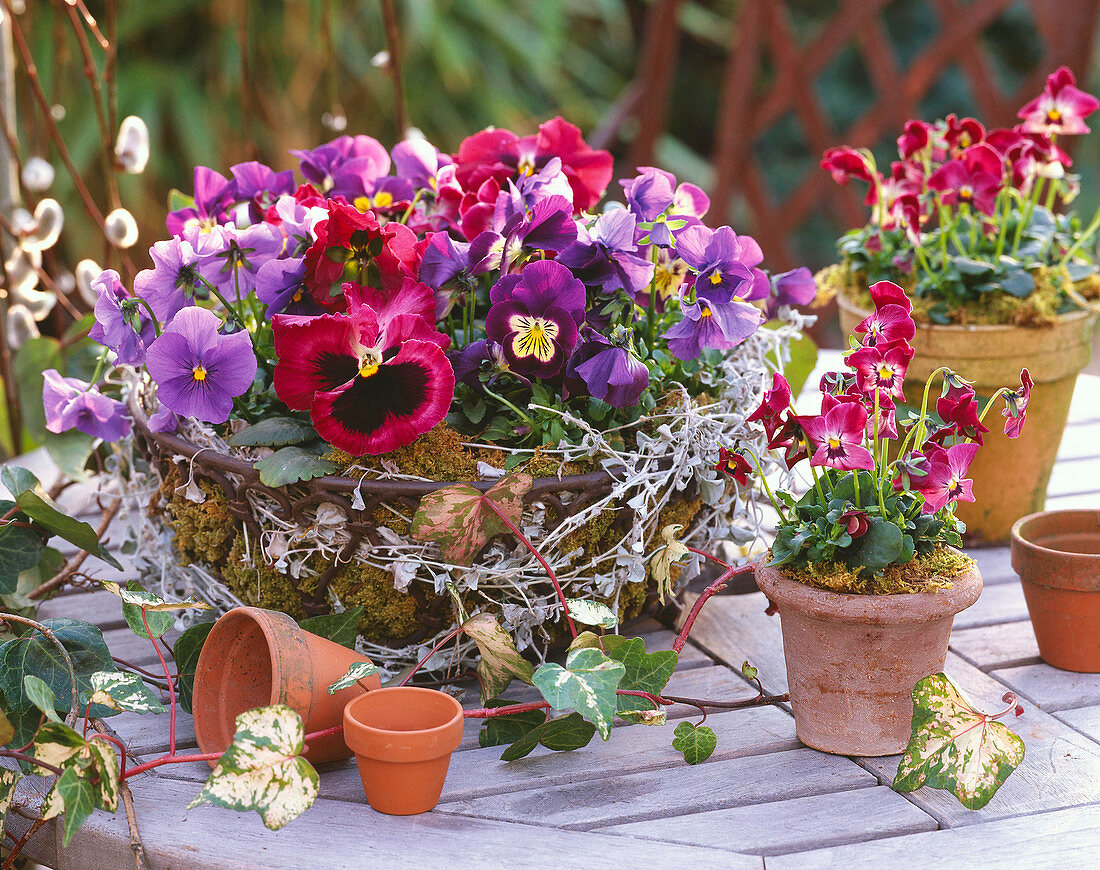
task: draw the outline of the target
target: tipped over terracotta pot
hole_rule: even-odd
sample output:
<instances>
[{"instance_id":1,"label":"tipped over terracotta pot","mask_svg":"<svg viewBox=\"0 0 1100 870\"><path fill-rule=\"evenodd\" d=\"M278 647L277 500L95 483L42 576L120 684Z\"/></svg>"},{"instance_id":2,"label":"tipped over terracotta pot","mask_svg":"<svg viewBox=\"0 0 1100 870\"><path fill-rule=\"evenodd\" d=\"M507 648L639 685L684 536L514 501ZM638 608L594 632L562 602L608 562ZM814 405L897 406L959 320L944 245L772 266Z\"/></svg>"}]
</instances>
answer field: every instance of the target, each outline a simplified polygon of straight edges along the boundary
<instances>
[{"instance_id":1,"label":"tipped over terracotta pot","mask_svg":"<svg viewBox=\"0 0 1100 870\"><path fill-rule=\"evenodd\" d=\"M1079 672L1100 672L1100 510L1064 510L1036 513L1020 519L1012 528L1011 557L1013 568L1020 577L1040 654L1044 661L1057 668Z\"/></svg>"},{"instance_id":2,"label":"tipped over terracotta pot","mask_svg":"<svg viewBox=\"0 0 1100 870\"><path fill-rule=\"evenodd\" d=\"M410 815L429 811L438 803L449 767L450 756L462 741L463 711L457 699L437 690L405 686L384 688L361 695L348 703L344 711L344 738L355 755L368 803L377 811L393 815Z\"/></svg>"},{"instance_id":3,"label":"tipped over terracotta pot","mask_svg":"<svg viewBox=\"0 0 1100 870\"><path fill-rule=\"evenodd\" d=\"M301 714L307 734L341 725L344 705L367 689L378 689L381 683L377 673L331 695L327 687L346 674L351 664L366 660L362 654L304 630L287 614L250 607L237 607L222 616L208 635L197 663L193 694L193 714L196 739L203 753L222 752L231 744L238 714L257 707L284 703ZM348 758L352 754L339 733L310 742L304 756L313 764Z\"/></svg>"},{"instance_id":4,"label":"tipped over terracotta pot","mask_svg":"<svg viewBox=\"0 0 1100 870\"><path fill-rule=\"evenodd\" d=\"M759 587L776 607L780 616L789 689L798 739L808 746L828 753L856 756L878 756L902 753L910 738L913 713L912 692L918 680L943 670L954 615L977 601L983 582L976 567L954 581L949 589L909 594L883 595L841 594L809 586L786 576L780 569L761 565L755 571Z\"/></svg>"}]
</instances>

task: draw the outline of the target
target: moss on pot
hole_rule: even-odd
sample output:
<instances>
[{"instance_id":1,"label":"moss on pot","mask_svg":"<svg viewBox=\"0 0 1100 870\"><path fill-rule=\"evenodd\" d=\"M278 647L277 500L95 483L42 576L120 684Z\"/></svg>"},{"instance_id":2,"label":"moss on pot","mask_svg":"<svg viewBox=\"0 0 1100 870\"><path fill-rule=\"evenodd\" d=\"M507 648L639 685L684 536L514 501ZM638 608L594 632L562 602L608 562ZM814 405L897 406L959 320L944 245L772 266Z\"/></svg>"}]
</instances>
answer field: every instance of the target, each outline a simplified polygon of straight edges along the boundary
<instances>
[{"instance_id":1,"label":"moss on pot","mask_svg":"<svg viewBox=\"0 0 1100 870\"><path fill-rule=\"evenodd\" d=\"M884 595L928 592L951 587L954 581L974 566L973 560L956 550L946 547L937 547L933 552L918 556L905 565L893 565L870 577L862 577L858 571L838 562L813 564L799 570L782 569L790 578L808 585L839 593Z\"/></svg>"}]
</instances>

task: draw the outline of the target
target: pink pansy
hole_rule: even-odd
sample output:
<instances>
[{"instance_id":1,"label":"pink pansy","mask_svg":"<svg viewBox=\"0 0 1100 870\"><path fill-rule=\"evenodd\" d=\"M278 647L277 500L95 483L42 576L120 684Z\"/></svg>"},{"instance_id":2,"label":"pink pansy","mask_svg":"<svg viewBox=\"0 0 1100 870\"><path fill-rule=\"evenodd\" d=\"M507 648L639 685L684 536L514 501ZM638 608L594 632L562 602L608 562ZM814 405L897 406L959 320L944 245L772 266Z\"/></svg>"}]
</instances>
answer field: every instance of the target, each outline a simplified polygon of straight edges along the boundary
<instances>
[{"instance_id":1,"label":"pink pansy","mask_svg":"<svg viewBox=\"0 0 1100 870\"><path fill-rule=\"evenodd\" d=\"M1100 107L1100 102L1093 96L1078 89L1073 72L1068 67L1062 66L1048 77L1043 92L1020 109L1017 116L1023 120L1023 129L1027 132L1034 132L1050 135L1077 135L1089 133L1089 128L1083 120Z\"/></svg>"},{"instance_id":2,"label":"pink pansy","mask_svg":"<svg viewBox=\"0 0 1100 870\"><path fill-rule=\"evenodd\" d=\"M869 293L877 309L884 306L894 304L902 306L908 314L912 311L912 303L901 286L889 281L879 281L869 287Z\"/></svg>"},{"instance_id":3,"label":"pink pansy","mask_svg":"<svg viewBox=\"0 0 1100 870\"><path fill-rule=\"evenodd\" d=\"M846 184L851 177L871 183L873 179L873 169L867 156L862 152L847 146L830 148L824 154L820 165L832 174L834 181L841 184Z\"/></svg>"},{"instance_id":4,"label":"pink pansy","mask_svg":"<svg viewBox=\"0 0 1100 870\"><path fill-rule=\"evenodd\" d=\"M871 454L862 444L867 422L867 412L861 405L852 403L839 403L820 416L801 419L806 435L815 449L811 459L811 465L826 466L842 470L865 469L870 470L874 469L874 460Z\"/></svg>"},{"instance_id":5,"label":"pink pansy","mask_svg":"<svg viewBox=\"0 0 1100 870\"><path fill-rule=\"evenodd\" d=\"M908 366L914 355L914 349L906 343L889 346L864 347L848 355L848 364L854 368L856 372L858 389L872 397L876 391L894 398L903 400L903 382Z\"/></svg>"},{"instance_id":6,"label":"pink pansy","mask_svg":"<svg viewBox=\"0 0 1100 870\"><path fill-rule=\"evenodd\" d=\"M984 140L986 133L984 126L971 116L959 120L953 112L945 118L944 140L952 156L956 156Z\"/></svg>"},{"instance_id":7,"label":"pink pansy","mask_svg":"<svg viewBox=\"0 0 1100 870\"><path fill-rule=\"evenodd\" d=\"M891 303L879 307L875 312L855 326L854 332L863 335L862 344L867 347L890 345L900 342L909 342L915 336L915 322L907 310L901 304Z\"/></svg>"},{"instance_id":8,"label":"pink pansy","mask_svg":"<svg viewBox=\"0 0 1100 870\"><path fill-rule=\"evenodd\" d=\"M1006 405L1002 412L1006 419L1004 430L1005 435L1011 438L1017 438L1020 434L1025 421L1027 408L1034 383L1028 371L1025 367L1021 372L1021 389L1005 395Z\"/></svg>"},{"instance_id":9,"label":"pink pansy","mask_svg":"<svg viewBox=\"0 0 1100 870\"><path fill-rule=\"evenodd\" d=\"M897 140L899 154L903 160L921 159L930 147L931 143L931 127L928 123L918 120L908 120L905 125L903 134Z\"/></svg>"},{"instance_id":10,"label":"pink pansy","mask_svg":"<svg viewBox=\"0 0 1100 870\"><path fill-rule=\"evenodd\" d=\"M759 407L745 419L749 422L761 422L770 440L782 426L784 413L790 409L792 398L792 391L787 381L783 375L777 372L773 376L772 388L765 392L763 399Z\"/></svg>"},{"instance_id":11,"label":"pink pansy","mask_svg":"<svg viewBox=\"0 0 1100 870\"><path fill-rule=\"evenodd\" d=\"M972 386L960 380L954 382L947 380L948 388L945 394L937 400L936 412L948 427L951 432L957 436L971 440L981 445L983 441L982 434L989 431L981 422L978 415L978 406Z\"/></svg>"},{"instance_id":12,"label":"pink pansy","mask_svg":"<svg viewBox=\"0 0 1100 870\"><path fill-rule=\"evenodd\" d=\"M935 513L947 505L956 501L974 501L972 481L964 478L979 447L977 443L970 442L945 448L933 444L927 452L927 473L921 478L912 480L913 488L925 496L922 513Z\"/></svg>"},{"instance_id":13,"label":"pink pansy","mask_svg":"<svg viewBox=\"0 0 1100 870\"><path fill-rule=\"evenodd\" d=\"M986 214L991 214L995 211L997 194L1001 188L1003 177L1001 157L989 145L981 144L967 150L960 159L954 159L942 165L928 180L928 187L941 192L944 204L967 204Z\"/></svg>"}]
</instances>

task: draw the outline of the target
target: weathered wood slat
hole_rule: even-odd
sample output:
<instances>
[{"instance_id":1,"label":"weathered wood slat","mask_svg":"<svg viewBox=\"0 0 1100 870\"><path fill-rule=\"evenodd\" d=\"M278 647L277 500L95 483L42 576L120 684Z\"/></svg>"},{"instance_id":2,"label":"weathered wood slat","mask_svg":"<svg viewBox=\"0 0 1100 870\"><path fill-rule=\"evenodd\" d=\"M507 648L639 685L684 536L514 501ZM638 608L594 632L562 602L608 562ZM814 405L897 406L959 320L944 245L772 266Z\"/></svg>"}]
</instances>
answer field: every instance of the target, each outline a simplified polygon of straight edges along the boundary
<instances>
[{"instance_id":1,"label":"weathered wood slat","mask_svg":"<svg viewBox=\"0 0 1100 870\"><path fill-rule=\"evenodd\" d=\"M1087 674L1061 670L1041 663L992 671L991 676L1001 681L1048 712L1062 709L1100 704L1100 674Z\"/></svg>"},{"instance_id":2,"label":"weathered wood slat","mask_svg":"<svg viewBox=\"0 0 1100 870\"><path fill-rule=\"evenodd\" d=\"M1065 710L1054 713L1055 717L1065 722L1076 730L1093 740L1100 742L1100 705Z\"/></svg>"},{"instance_id":3,"label":"weathered wood slat","mask_svg":"<svg viewBox=\"0 0 1100 870\"><path fill-rule=\"evenodd\" d=\"M97 625L104 631L126 627L126 623L122 613L121 599L109 592L101 590L93 592L77 592L52 599L44 602L40 605L38 613L40 619L64 616L82 619Z\"/></svg>"},{"instance_id":4,"label":"weathered wood slat","mask_svg":"<svg viewBox=\"0 0 1100 870\"><path fill-rule=\"evenodd\" d=\"M598 833L571 832L433 813L411 817L384 816L360 804L320 799L304 816L279 831L268 831L255 813L240 814L209 806L186 810L195 790L192 784L159 779L133 786L135 806L150 867L179 870L300 870L304 867L323 867L327 870L361 870L365 867L404 868L542 868L549 859L564 866L612 866L630 854L642 855L659 865L673 866L687 862L696 866L763 869L761 859L702 847L687 847ZM58 856L57 870L133 867L124 812L112 816L96 810L66 850ZM42 832L52 838L57 823L51 822Z\"/></svg>"},{"instance_id":5,"label":"weathered wood slat","mask_svg":"<svg viewBox=\"0 0 1100 870\"><path fill-rule=\"evenodd\" d=\"M150 640L138 636L127 626L120 628L106 630L103 635L105 641L113 656L140 666L155 673L162 673L159 657ZM164 640L171 646L180 633L171 628L164 636ZM161 651L169 665L174 670L170 656L161 647Z\"/></svg>"},{"instance_id":6,"label":"weathered wood slat","mask_svg":"<svg viewBox=\"0 0 1100 870\"><path fill-rule=\"evenodd\" d=\"M936 820L890 789L882 786L753 805L608 827L599 830L636 836L640 838L708 846L746 853L769 856L832 845L838 845L937 829Z\"/></svg>"},{"instance_id":7,"label":"weathered wood slat","mask_svg":"<svg viewBox=\"0 0 1100 870\"><path fill-rule=\"evenodd\" d=\"M1007 717L1001 721L1024 739L1026 757L986 807L976 811L967 810L948 792L926 788L910 793L909 799L933 815L946 827L978 825L997 819L1041 812L1100 801L1100 746L1027 701L1022 701L1025 711L1020 718ZM1008 687L950 653L946 671L980 709L992 711L1003 709L1002 695ZM863 763L889 784L896 773L899 756L863 759Z\"/></svg>"},{"instance_id":8,"label":"weathered wood slat","mask_svg":"<svg viewBox=\"0 0 1100 870\"><path fill-rule=\"evenodd\" d=\"M1008 547L991 547L987 548L976 548L966 552L975 561L982 575L984 585L988 586L1006 582L1018 583L1018 577L1011 565L1011 555Z\"/></svg>"},{"instance_id":9,"label":"weathered wood slat","mask_svg":"<svg viewBox=\"0 0 1100 870\"><path fill-rule=\"evenodd\" d=\"M987 672L996 668L1010 667L1040 662L1038 647L1029 622L1011 622L953 631L950 643L951 649L976 667Z\"/></svg>"},{"instance_id":10,"label":"weathered wood slat","mask_svg":"<svg viewBox=\"0 0 1100 870\"><path fill-rule=\"evenodd\" d=\"M1014 818L973 826L880 839L864 843L827 848L767 859L767 870L835 870L839 868L901 868L918 867L922 870L954 870L958 868L998 866L1003 862L1029 870L1063 870L1095 867L1100 848L1100 807L1092 806L1045 813L1024 819Z\"/></svg>"},{"instance_id":11,"label":"weathered wood slat","mask_svg":"<svg viewBox=\"0 0 1100 870\"><path fill-rule=\"evenodd\" d=\"M954 630L1001 623L1027 620L1028 614L1020 583L997 583L984 588L981 596L975 604L955 617Z\"/></svg>"},{"instance_id":12,"label":"weathered wood slat","mask_svg":"<svg viewBox=\"0 0 1100 870\"><path fill-rule=\"evenodd\" d=\"M127 747L127 751L135 755L144 756L158 755L167 752L169 744L169 714L147 714L123 713L103 720ZM176 748L190 750L196 746L192 716L177 708L176 725Z\"/></svg>"},{"instance_id":13,"label":"weathered wood slat","mask_svg":"<svg viewBox=\"0 0 1100 870\"><path fill-rule=\"evenodd\" d=\"M1075 422L1071 412L1070 422L1064 431L1057 456L1056 467L1063 464L1071 468L1076 464L1076 460L1092 458L1096 456L1100 445L1100 421L1088 422Z\"/></svg>"},{"instance_id":14,"label":"weathered wood slat","mask_svg":"<svg viewBox=\"0 0 1100 870\"><path fill-rule=\"evenodd\" d=\"M794 750L706 763L692 767L685 765L661 770L622 775L609 771L601 779L548 788L539 788L441 804L438 811L482 818L523 821L559 828L584 829L804 796L872 786L876 779L849 760L804 749Z\"/></svg>"}]
</instances>

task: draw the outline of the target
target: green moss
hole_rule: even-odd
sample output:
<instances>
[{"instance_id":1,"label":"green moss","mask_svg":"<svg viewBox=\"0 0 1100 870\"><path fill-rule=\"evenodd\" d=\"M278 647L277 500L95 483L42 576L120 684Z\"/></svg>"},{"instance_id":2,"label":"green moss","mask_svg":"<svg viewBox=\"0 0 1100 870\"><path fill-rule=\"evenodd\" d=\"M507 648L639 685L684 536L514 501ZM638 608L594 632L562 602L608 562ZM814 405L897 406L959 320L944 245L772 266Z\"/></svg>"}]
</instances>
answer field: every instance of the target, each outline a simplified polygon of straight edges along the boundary
<instances>
[{"instance_id":1,"label":"green moss","mask_svg":"<svg viewBox=\"0 0 1100 870\"><path fill-rule=\"evenodd\" d=\"M836 592L858 594L897 594L923 592L949 588L955 580L973 566L973 561L962 553L946 547L939 547L931 552L917 557L907 564L890 566L879 574L865 578L842 563L812 564L803 569L790 572L791 578L812 586Z\"/></svg>"},{"instance_id":2,"label":"green moss","mask_svg":"<svg viewBox=\"0 0 1100 870\"><path fill-rule=\"evenodd\" d=\"M206 499L201 505L191 501L175 489L185 483L178 469L174 467L164 479L160 490L171 525L175 532L175 546L185 564L193 561L214 565L223 563L230 552L239 522L229 511L227 499L216 485L206 480L199 480L198 485L206 495Z\"/></svg>"},{"instance_id":3,"label":"green moss","mask_svg":"<svg viewBox=\"0 0 1100 870\"><path fill-rule=\"evenodd\" d=\"M307 615L303 602L311 596L316 588L316 578L311 576L295 580L269 566L255 553L251 559L246 559L245 539L243 533L238 533L226 560L219 566L222 579L242 602L249 605L285 612L299 620Z\"/></svg>"},{"instance_id":4,"label":"green moss","mask_svg":"<svg viewBox=\"0 0 1100 870\"><path fill-rule=\"evenodd\" d=\"M364 613L359 624L360 633L365 639L376 642L398 641L414 634L421 626L419 613L442 615L449 609L449 600L427 592L423 600L415 595L402 593L393 587L393 574L370 565L353 562L338 571L331 580L330 587L346 607L363 606Z\"/></svg>"},{"instance_id":5,"label":"green moss","mask_svg":"<svg viewBox=\"0 0 1100 870\"><path fill-rule=\"evenodd\" d=\"M382 459L388 464L393 463L401 473L436 481L458 481L478 478L477 463L481 461L496 467L502 467L507 454L502 451L478 450L465 446L463 436L456 430L443 423L416 439L413 443L381 456L356 457L334 448L324 457L335 462L345 469L353 465L362 468L383 470Z\"/></svg>"}]
</instances>

